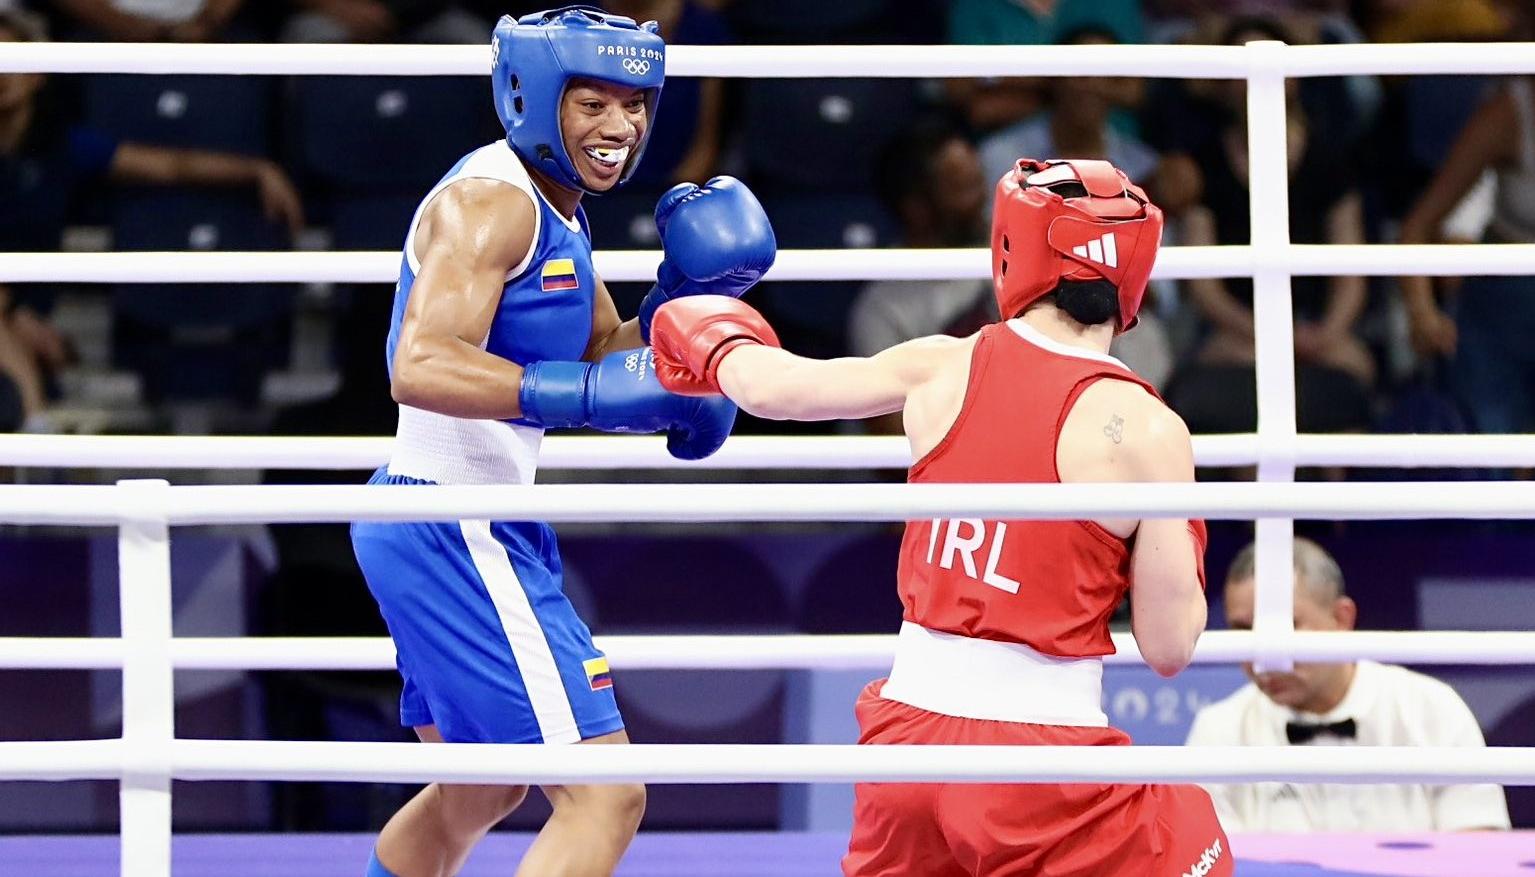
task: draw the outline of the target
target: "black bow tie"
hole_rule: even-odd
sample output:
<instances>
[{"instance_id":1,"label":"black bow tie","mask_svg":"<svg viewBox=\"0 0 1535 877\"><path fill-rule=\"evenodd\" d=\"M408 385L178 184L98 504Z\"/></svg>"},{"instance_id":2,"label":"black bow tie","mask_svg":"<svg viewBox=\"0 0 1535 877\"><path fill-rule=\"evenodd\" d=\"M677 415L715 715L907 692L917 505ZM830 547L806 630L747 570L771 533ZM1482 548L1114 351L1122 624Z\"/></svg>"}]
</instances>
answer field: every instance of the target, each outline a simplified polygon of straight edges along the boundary
<instances>
[{"instance_id":1,"label":"black bow tie","mask_svg":"<svg viewBox=\"0 0 1535 877\"><path fill-rule=\"evenodd\" d=\"M1321 735L1328 734L1343 738L1355 738L1357 734L1357 726L1354 719L1350 718L1330 723L1312 723L1292 721L1286 723L1286 735L1290 744L1306 744Z\"/></svg>"}]
</instances>

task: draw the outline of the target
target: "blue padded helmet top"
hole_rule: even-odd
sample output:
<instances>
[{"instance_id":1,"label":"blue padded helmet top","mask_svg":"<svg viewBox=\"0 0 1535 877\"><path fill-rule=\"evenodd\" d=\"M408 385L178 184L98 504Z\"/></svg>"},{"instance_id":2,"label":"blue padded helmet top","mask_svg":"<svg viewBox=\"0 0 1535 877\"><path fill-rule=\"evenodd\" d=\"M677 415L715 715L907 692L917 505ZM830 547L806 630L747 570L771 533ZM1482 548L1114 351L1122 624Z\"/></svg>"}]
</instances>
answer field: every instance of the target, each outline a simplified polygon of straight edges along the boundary
<instances>
[{"instance_id":1,"label":"blue padded helmet top","mask_svg":"<svg viewBox=\"0 0 1535 877\"><path fill-rule=\"evenodd\" d=\"M654 21L638 24L631 18L609 15L590 6L571 6L523 16L519 20L503 15L493 32L492 50L494 100L510 145L527 164L568 188L592 192L581 179L565 147L560 124L560 102L571 78L586 78L645 90L647 111L646 132L632 151L619 181L624 183L636 168L650 135L664 78L665 44Z\"/></svg>"}]
</instances>

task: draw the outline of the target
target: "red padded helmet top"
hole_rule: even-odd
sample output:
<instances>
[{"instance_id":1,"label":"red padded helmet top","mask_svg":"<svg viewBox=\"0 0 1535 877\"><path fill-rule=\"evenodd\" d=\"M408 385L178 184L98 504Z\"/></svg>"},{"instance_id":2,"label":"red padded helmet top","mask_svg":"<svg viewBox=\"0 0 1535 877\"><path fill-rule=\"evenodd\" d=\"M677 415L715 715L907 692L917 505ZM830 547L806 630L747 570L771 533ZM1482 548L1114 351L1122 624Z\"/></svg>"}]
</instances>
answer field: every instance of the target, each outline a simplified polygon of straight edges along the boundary
<instances>
[{"instance_id":1,"label":"red padded helmet top","mask_svg":"<svg viewBox=\"0 0 1535 877\"><path fill-rule=\"evenodd\" d=\"M1030 304L1053 291L1062 280L1105 279L1117 288L1119 300L1118 332L1133 327L1160 242L1164 214L1118 169L1105 160L1049 160L1021 159L998 182L993 217L992 252L994 289L1003 319L1020 315Z\"/></svg>"}]
</instances>

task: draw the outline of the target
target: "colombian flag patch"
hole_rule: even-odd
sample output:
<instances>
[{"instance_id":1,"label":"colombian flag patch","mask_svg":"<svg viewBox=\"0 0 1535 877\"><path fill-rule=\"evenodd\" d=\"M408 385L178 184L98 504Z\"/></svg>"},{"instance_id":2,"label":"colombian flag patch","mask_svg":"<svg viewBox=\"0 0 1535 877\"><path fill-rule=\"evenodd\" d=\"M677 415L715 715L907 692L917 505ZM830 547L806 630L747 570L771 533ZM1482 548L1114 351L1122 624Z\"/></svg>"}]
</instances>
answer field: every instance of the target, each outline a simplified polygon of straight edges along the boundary
<instances>
[{"instance_id":1,"label":"colombian flag patch","mask_svg":"<svg viewBox=\"0 0 1535 877\"><path fill-rule=\"evenodd\" d=\"M573 259L552 259L545 262L541 272L541 290L547 292L574 289L579 285Z\"/></svg>"},{"instance_id":2,"label":"colombian flag patch","mask_svg":"<svg viewBox=\"0 0 1535 877\"><path fill-rule=\"evenodd\" d=\"M608 663L604 656L583 661L583 666L591 688L594 691L611 688L613 684Z\"/></svg>"}]
</instances>

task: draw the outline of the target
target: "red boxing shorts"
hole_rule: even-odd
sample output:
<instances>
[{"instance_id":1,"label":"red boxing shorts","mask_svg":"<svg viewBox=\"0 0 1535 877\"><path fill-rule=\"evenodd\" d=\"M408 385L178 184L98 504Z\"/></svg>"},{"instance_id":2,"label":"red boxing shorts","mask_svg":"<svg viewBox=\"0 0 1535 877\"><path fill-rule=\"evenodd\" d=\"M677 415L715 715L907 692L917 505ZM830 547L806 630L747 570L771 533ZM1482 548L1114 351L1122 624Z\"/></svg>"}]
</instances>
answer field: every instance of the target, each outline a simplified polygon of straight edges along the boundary
<instances>
[{"instance_id":1,"label":"red boxing shorts","mask_svg":"<svg viewBox=\"0 0 1535 877\"><path fill-rule=\"evenodd\" d=\"M957 784L857 784L853 831L842 867L848 877L1108 877L1112 875L1144 875L1148 877L1228 877L1234 873L1234 860L1207 793L1195 786L1125 785ZM861 744L1073 745L1102 746L1129 745L1129 736L1113 728L1053 726L960 718L930 712L880 697L884 679L866 686L856 706Z\"/></svg>"}]
</instances>

